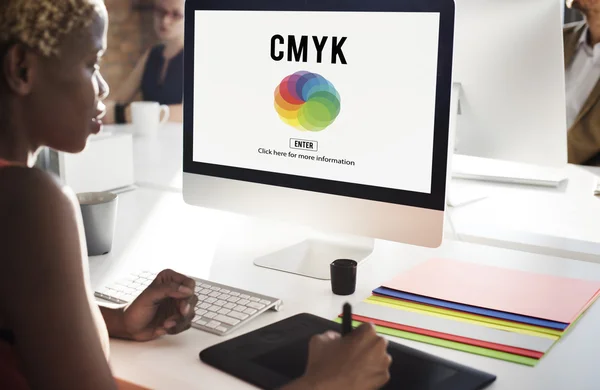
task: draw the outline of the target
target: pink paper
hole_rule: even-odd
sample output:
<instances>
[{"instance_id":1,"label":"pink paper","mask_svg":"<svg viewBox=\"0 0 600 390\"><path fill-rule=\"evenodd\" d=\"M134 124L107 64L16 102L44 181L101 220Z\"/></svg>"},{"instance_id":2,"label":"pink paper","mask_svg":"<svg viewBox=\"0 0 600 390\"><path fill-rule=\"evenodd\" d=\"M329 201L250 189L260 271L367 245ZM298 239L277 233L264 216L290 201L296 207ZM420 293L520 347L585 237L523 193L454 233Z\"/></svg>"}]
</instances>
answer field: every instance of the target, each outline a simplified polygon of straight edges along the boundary
<instances>
[{"instance_id":1,"label":"pink paper","mask_svg":"<svg viewBox=\"0 0 600 390\"><path fill-rule=\"evenodd\" d=\"M581 311L600 290L600 281L593 281L565 278L459 261L442 259L432 259L398 276L382 286L395 290L458 303L559 322L570 323L575 320Z\"/></svg>"}]
</instances>

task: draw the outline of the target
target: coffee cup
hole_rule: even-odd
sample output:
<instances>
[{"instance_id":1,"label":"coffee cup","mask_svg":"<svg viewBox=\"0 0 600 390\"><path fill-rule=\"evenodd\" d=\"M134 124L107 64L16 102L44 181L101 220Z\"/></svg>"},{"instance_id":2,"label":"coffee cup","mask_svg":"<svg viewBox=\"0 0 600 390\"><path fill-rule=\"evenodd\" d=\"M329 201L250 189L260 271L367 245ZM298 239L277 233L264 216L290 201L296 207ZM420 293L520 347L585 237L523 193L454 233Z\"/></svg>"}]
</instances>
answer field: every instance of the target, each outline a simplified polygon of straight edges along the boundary
<instances>
[{"instance_id":1,"label":"coffee cup","mask_svg":"<svg viewBox=\"0 0 600 390\"><path fill-rule=\"evenodd\" d=\"M170 114L170 108L166 105L161 105L156 102L141 101L130 103L132 120L134 128L135 135L155 135L162 126L169 120Z\"/></svg>"},{"instance_id":2,"label":"coffee cup","mask_svg":"<svg viewBox=\"0 0 600 390\"><path fill-rule=\"evenodd\" d=\"M117 195L109 192L90 192L77 194L80 205L85 232L88 254L90 256L97 256L109 253L112 249L116 220L118 199Z\"/></svg>"}]
</instances>

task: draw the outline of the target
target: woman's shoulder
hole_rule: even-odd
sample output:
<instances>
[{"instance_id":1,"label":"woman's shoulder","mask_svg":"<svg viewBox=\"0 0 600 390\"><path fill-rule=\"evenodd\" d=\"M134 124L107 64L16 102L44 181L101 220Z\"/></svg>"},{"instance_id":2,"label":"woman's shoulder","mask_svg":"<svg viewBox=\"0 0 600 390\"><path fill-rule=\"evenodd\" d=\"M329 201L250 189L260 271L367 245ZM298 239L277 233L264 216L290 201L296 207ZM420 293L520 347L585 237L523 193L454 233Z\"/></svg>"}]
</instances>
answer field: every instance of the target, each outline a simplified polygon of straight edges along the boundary
<instances>
[{"instance_id":1,"label":"woman's shoulder","mask_svg":"<svg viewBox=\"0 0 600 390\"><path fill-rule=\"evenodd\" d=\"M4 209L2 214L7 211L16 211L27 208L34 208L39 211L46 209L64 206L67 206L72 202L68 195L68 189L54 176L36 168L16 167L7 167L0 170L0 204L0 208Z\"/></svg>"},{"instance_id":2,"label":"woman's shoulder","mask_svg":"<svg viewBox=\"0 0 600 390\"><path fill-rule=\"evenodd\" d=\"M38 169L12 167L0 169L0 228L3 232L0 236L0 246L3 250L3 259L8 261L0 261L0 280L4 283L13 284L30 277L46 278L50 281L62 274L77 275L82 262L73 261L73 256L81 251L81 240L77 215L77 200L73 193L53 176ZM45 270L46 276L40 276L40 270ZM4 276L15 279L8 282ZM54 269L53 273L47 272ZM4 291L5 285L0 290ZM9 261L16 259L20 261Z\"/></svg>"}]
</instances>

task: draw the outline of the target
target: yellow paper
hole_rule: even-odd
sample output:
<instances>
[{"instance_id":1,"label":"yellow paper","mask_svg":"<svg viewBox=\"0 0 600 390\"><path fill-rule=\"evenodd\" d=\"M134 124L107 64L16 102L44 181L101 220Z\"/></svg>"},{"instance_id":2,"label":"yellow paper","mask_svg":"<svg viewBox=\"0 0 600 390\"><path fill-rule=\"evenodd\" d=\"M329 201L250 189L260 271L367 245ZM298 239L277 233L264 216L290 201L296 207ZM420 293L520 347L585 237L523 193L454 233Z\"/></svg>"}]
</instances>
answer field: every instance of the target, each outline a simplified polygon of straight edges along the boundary
<instances>
[{"instance_id":1,"label":"yellow paper","mask_svg":"<svg viewBox=\"0 0 600 390\"><path fill-rule=\"evenodd\" d=\"M498 319L461 312L425 305L388 298L376 296L371 296L364 301L373 304L377 304L388 307L417 313L479 325L501 330L558 340L563 333L561 330L549 329L530 325L512 322Z\"/></svg>"}]
</instances>

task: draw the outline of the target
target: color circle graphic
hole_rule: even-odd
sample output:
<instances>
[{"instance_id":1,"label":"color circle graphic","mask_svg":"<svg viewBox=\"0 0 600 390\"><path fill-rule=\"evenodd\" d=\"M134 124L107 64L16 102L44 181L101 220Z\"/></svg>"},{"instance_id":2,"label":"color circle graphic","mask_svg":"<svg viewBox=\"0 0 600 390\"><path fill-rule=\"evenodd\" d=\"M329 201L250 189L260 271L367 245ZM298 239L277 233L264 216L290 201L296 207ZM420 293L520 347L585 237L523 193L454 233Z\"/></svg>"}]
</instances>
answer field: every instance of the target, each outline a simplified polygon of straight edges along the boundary
<instances>
[{"instance_id":1,"label":"color circle graphic","mask_svg":"<svg viewBox=\"0 0 600 390\"><path fill-rule=\"evenodd\" d=\"M335 121L340 112L341 106L340 97L334 86L321 75L305 71L299 71L284 78L275 90L275 108L281 120L285 123L301 131L319 132L325 129Z\"/></svg>"}]
</instances>

